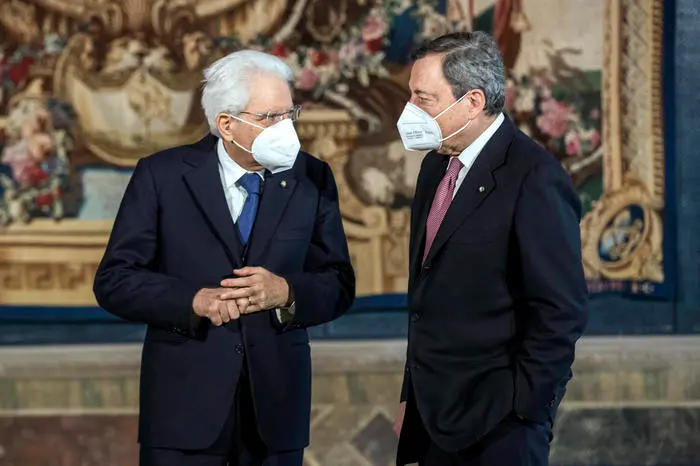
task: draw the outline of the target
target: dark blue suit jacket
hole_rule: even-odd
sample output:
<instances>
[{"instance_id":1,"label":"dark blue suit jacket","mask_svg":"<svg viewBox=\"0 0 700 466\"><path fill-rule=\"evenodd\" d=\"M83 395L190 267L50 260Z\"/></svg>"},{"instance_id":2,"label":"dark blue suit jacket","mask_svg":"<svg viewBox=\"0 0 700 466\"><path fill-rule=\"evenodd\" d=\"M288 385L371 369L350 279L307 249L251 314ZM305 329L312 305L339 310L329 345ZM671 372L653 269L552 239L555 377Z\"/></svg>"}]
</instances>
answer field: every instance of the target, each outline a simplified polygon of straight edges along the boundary
<instances>
[{"instance_id":1,"label":"dark blue suit jacket","mask_svg":"<svg viewBox=\"0 0 700 466\"><path fill-rule=\"evenodd\" d=\"M232 409L235 389L244 358L247 362L260 435L271 450L302 449L309 441L311 366L306 327L321 324L342 315L354 300L355 281L339 211L337 188L329 165L302 152L291 170L267 176L246 258L225 199L218 169L215 137L210 136L193 145L166 150L139 161L124 196L106 251L96 275L93 289L100 306L119 317L148 324L142 355L139 441L154 448L203 449L214 443ZM295 322L281 327L273 310L251 314L222 327L214 327L206 321L196 328L191 325L193 297L202 287L217 287L220 280L244 263L263 267L287 279L296 296Z\"/></svg>"},{"instance_id":2,"label":"dark blue suit jacket","mask_svg":"<svg viewBox=\"0 0 700 466\"><path fill-rule=\"evenodd\" d=\"M435 193L448 165L449 157L435 152L426 156L420 170L413 207L410 246L410 278L408 296L410 316L407 361L402 398L418 408L406 413L399 449L399 465L416 461L427 441L426 434L445 451L457 451L475 444L512 412L529 422L544 423L552 416L570 374L576 343L586 324L587 289L582 264L579 222L581 211L579 199L568 175L553 156L521 132L507 117L476 159L451 204L424 263L425 225Z\"/></svg>"}]
</instances>

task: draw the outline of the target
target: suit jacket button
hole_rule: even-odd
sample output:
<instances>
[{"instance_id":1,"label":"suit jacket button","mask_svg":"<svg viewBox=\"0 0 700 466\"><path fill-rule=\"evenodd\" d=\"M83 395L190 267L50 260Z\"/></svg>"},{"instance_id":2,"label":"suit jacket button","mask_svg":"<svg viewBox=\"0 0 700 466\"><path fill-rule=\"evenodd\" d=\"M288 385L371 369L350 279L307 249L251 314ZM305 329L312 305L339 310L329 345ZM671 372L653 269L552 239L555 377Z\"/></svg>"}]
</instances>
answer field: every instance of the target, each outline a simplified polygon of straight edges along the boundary
<instances>
[{"instance_id":1,"label":"suit jacket button","mask_svg":"<svg viewBox=\"0 0 700 466\"><path fill-rule=\"evenodd\" d=\"M234 348L235 353L239 354L243 354L244 352L244 347L242 344L239 344L235 345L235 350Z\"/></svg>"},{"instance_id":2,"label":"suit jacket button","mask_svg":"<svg viewBox=\"0 0 700 466\"><path fill-rule=\"evenodd\" d=\"M410 318L411 322L415 322L414 323L419 321L421 317L419 313L412 313Z\"/></svg>"}]
</instances>

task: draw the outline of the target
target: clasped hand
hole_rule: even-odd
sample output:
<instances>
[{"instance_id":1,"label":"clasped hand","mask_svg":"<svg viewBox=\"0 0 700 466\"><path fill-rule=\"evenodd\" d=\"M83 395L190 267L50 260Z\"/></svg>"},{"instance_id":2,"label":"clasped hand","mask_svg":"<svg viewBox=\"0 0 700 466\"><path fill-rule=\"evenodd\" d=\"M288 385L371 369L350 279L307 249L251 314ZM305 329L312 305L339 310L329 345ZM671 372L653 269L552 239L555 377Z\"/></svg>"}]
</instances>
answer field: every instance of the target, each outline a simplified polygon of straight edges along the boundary
<instances>
[{"instance_id":1,"label":"clasped hand","mask_svg":"<svg viewBox=\"0 0 700 466\"><path fill-rule=\"evenodd\" d=\"M246 267L232 271L236 277L222 280L219 288L206 288L199 291L195 297L193 305L195 314L208 318L216 327L238 318L242 315L285 306L289 298L289 287L285 279L276 275L261 267Z\"/></svg>"}]
</instances>

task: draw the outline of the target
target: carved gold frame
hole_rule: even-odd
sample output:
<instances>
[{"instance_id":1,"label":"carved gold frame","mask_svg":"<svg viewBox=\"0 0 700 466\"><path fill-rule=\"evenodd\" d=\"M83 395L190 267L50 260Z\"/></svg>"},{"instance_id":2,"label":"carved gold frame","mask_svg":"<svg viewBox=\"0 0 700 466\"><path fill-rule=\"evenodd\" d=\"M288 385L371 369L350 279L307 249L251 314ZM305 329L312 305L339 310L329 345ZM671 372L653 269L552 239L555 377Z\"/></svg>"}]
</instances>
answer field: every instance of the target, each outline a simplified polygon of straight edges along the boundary
<instances>
[{"instance_id":1,"label":"carved gold frame","mask_svg":"<svg viewBox=\"0 0 700 466\"><path fill-rule=\"evenodd\" d=\"M665 167L662 82L663 0L614 0L606 2L603 79L603 140L604 144L603 167L603 194L582 222L582 235L584 267L588 279L628 280L641 283L647 292L652 292L653 284L663 282L663 223ZM637 206L644 211L644 228L635 236L627 254L615 261L607 262L600 259L599 244L602 236L611 231L610 224L630 206Z\"/></svg>"}]
</instances>

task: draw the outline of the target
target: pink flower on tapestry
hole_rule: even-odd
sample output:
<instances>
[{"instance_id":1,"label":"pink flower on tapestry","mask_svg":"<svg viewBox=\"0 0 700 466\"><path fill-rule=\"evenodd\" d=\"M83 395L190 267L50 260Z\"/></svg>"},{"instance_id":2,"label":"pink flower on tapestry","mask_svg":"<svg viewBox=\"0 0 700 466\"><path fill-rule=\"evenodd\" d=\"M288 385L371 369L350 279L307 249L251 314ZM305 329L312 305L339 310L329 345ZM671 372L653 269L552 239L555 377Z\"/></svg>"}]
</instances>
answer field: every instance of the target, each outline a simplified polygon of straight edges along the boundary
<instances>
[{"instance_id":1,"label":"pink flower on tapestry","mask_svg":"<svg viewBox=\"0 0 700 466\"><path fill-rule=\"evenodd\" d=\"M305 91L309 91L314 89L318 80L318 75L313 71L305 67L301 72L296 81L296 88Z\"/></svg>"},{"instance_id":2,"label":"pink flower on tapestry","mask_svg":"<svg viewBox=\"0 0 700 466\"><path fill-rule=\"evenodd\" d=\"M568 118L572 111L571 106L562 103L550 98L543 101L541 105L542 114L536 118L536 123L539 129L544 133L553 138L559 138L565 135L569 127Z\"/></svg>"},{"instance_id":3,"label":"pink flower on tapestry","mask_svg":"<svg viewBox=\"0 0 700 466\"><path fill-rule=\"evenodd\" d=\"M388 26L385 20L379 17L369 15L362 29L361 35L368 53L373 54L378 52L382 49L384 37L388 29Z\"/></svg>"},{"instance_id":4,"label":"pink flower on tapestry","mask_svg":"<svg viewBox=\"0 0 700 466\"><path fill-rule=\"evenodd\" d=\"M342 62L349 63L354 63L363 51L364 47L364 44L352 43L344 43L340 49L338 54L339 58Z\"/></svg>"},{"instance_id":5,"label":"pink flower on tapestry","mask_svg":"<svg viewBox=\"0 0 700 466\"><path fill-rule=\"evenodd\" d=\"M340 60L339 52L335 50L332 50L328 52L327 57L327 62L331 65L336 66L339 64Z\"/></svg>"},{"instance_id":6,"label":"pink flower on tapestry","mask_svg":"<svg viewBox=\"0 0 700 466\"><path fill-rule=\"evenodd\" d=\"M12 145L5 148L0 161L11 168L13 179L19 184L21 188L36 186L43 182L47 179L48 174L42 170L39 164L43 159L43 153L33 154L29 144L26 140L22 139Z\"/></svg>"},{"instance_id":7,"label":"pink flower on tapestry","mask_svg":"<svg viewBox=\"0 0 700 466\"><path fill-rule=\"evenodd\" d=\"M578 133L574 131L570 131L565 135L566 154L572 156L576 156L581 154L581 141Z\"/></svg>"},{"instance_id":8,"label":"pink flower on tapestry","mask_svg":"<svg viewBox=\"0 0 700 466\"><path fill-rule=\"evenodd\" d=\"M600 133L599 133L597 129L593 129L591 132L589 141L590 145L592 148L596 148L600 145L601 141Z\"/></svg>"},{"instance_id":9,"label":"pink flower on tapestry","mask_svg":"<svg viewBox=\"0 0 700 466\"><path fill-rule=\"evenodd\" d=\"M368 42L383 38L388 28L387 23L383 19L373 16L368 16L364 25L362 29L362 39L364 42Z\"/></svg>"}]
</instances>

